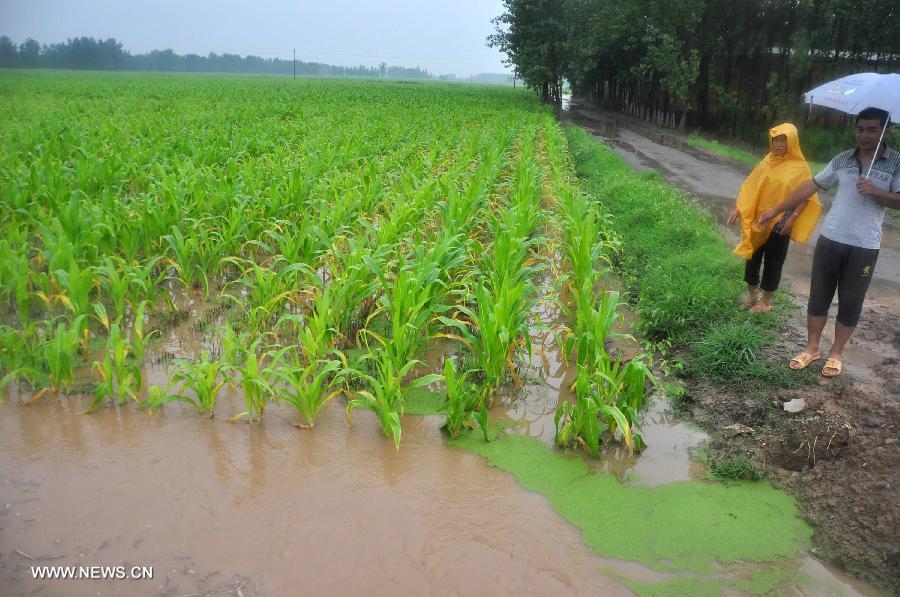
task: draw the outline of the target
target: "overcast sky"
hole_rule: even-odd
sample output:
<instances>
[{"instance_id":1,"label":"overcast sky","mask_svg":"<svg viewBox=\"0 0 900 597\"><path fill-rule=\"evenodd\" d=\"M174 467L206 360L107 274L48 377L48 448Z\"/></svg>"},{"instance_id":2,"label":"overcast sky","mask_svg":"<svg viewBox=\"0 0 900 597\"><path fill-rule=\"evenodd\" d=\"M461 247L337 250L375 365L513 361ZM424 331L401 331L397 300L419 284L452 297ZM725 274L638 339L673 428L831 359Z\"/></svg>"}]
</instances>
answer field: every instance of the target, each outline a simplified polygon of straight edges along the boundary
<instances>
[{"instance_id":1,"label":"overcast sky","mask_svg":"<svg viewBox=\"0 0 900 597\"><path fill-rule=\"evenodd\" d=\"M290 58L295 47L298 59L340 65L376 65L383 60L392 65L424 68L435 74L455 73L461 77L484 72L506 72L500 53L485 46L485 37L494 31L489 20L503 12L501 0L305 0L198 0L0 0L0 33L19 43L30 37L44 44L62 42L72 37L114 38L133 54L169 48L180 54L193 53L205 55L211 52Z\"/></svg>"}]
</instances>

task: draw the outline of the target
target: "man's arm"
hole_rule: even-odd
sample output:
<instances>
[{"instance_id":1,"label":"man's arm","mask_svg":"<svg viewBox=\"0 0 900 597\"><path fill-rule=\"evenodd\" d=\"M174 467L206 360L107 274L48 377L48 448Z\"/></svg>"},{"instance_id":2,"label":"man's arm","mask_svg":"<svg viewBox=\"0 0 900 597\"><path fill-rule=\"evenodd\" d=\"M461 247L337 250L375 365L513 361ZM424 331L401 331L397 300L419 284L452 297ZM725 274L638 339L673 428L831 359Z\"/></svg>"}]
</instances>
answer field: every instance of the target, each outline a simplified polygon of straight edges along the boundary
<instances>
[{"instance_id":1,"label":"man's arm","mask_svg":"<svg viewBox=\"0 0 900 597\"><path fill-rule=\"evenodd\" d=\"M794 211L797 206L810 198L813 194L817 192L818 187L812 179L804 182L798 187L783 201L775 207L762 212L759 217L758 221L760 225L765 225L783 212L790 211Z\"/></svg>"},{"instance_id":2,"label":"man's arm","mask_svg":"<svg viewBox=\"0 0 900 597\"><path fill-rule=\"evenodd\" d=\"M857 184L858 191L863 194L871 197L883 205L890 208L900 209L900 193L893 193L889 191L878 188L869 178L861 178Z\"/></svg>"}]
</instances>

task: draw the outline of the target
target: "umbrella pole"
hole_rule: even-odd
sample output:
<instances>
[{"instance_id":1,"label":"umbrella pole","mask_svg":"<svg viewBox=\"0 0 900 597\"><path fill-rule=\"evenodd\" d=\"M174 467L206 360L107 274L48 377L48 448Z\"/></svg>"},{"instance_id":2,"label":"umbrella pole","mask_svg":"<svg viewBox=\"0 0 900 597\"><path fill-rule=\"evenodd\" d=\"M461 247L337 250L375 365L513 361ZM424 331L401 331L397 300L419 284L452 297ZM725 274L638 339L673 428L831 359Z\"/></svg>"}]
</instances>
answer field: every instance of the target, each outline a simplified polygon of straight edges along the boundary
<instances>
[{"instance_id":1,"label":"umbrella pole","mask_svg":"<svg viewBox=\"0 0 900 597\"><path fill-rule=\"evenodd\" d=\"M876 158L881 146L884 136L887 127L889 122L889 116L885 121L885 123L883 127L873 156L866 175L868 179L870 174Z\"/></svg>"}]
</instances>

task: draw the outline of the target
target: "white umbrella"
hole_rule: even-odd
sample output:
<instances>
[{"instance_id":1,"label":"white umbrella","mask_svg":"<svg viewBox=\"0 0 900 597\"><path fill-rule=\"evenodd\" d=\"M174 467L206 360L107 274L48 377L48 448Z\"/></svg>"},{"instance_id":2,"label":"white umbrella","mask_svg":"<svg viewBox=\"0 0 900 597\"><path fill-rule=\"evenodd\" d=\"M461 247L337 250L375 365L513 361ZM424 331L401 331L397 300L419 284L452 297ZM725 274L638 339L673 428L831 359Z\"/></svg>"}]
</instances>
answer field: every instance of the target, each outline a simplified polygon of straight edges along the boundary
<instances>
[{"instance_id":1,"label":"white umbrella","mask_svg":"<svg viewBox=\"0 0 900 597\"><path fill-rule=\"evenodd\" d=\"M805 103L830 107L854 116L867 107L874 107L890 112L892 121L900 121L900 74L858 73L837 79L819 86L804 94Z\"/></svg>"},{"instance_id":2,"label":"white umbrella","mask_svg":"<svg viewBox=\"0 0 900 597\"><path fill-rule=\"evenodd\" d=\"M840 78L817 87L804 94L805 102L810 104L810 109L815 105L826 106L854 116L867 107L878 108L888 112L892 121L900 121L900 74L859 73ZM886 122L876 147L880 147L886 128ZM871 164L867 176L871 170Z\"/></svg>"}]
</instances>

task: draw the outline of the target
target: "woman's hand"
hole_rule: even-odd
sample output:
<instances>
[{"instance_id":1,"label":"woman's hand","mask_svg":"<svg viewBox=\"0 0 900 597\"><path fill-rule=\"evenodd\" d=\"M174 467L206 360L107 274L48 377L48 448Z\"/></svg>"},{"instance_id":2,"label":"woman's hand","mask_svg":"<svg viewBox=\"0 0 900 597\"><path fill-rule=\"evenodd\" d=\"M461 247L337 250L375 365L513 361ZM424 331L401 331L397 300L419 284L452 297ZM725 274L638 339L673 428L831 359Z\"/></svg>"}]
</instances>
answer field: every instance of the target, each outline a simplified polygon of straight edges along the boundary
<instances>
[{"instance_id":1,"label":"woman's hand","mask_svg":"<svg viewBox=\"0 0 900 597\"><path fill-rule=\"evenodd\" d=\"M767 209L760 214L758 218L758 222L759 226L763 227L765 226L776 217L778 216L779 212L774 209Z\"/></svg>"},{"instance_id":2,"label":"woman's hand","mask_svg":"<svg viewBox=\"0 0 900 597\"><path fill-rule=\"evenodd\" d=\"M735 208L728 217L727 222L727 226L733 226L738 220L740 216L739 209Z\"/></svg>"},{"instance_id":3,"label":"woman's hand","mask_svg":"<svg viewBox=\"0 0 900 597\"><path fill-rule=\"evenodd\" d=\"M783 236L790 236L793 226L797 218L793 215L790 217L785 219L785 221L781 228L780 235Z\"/></svg>"}]
</instances>

